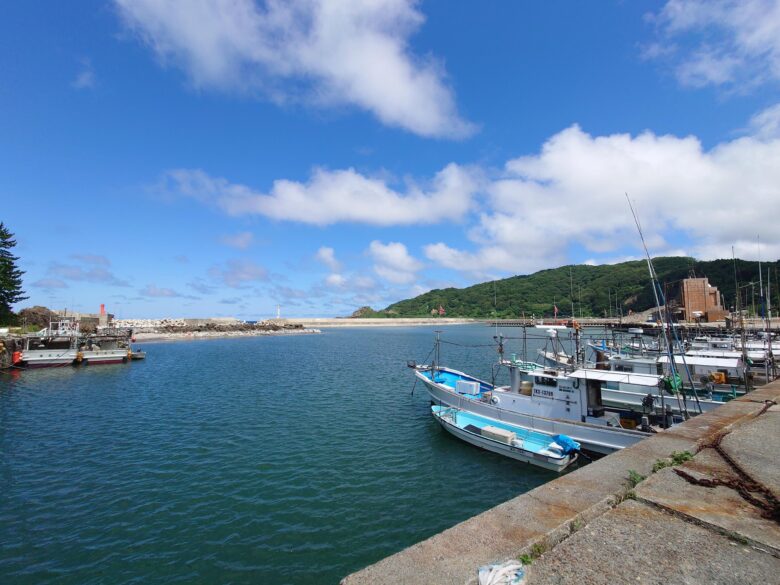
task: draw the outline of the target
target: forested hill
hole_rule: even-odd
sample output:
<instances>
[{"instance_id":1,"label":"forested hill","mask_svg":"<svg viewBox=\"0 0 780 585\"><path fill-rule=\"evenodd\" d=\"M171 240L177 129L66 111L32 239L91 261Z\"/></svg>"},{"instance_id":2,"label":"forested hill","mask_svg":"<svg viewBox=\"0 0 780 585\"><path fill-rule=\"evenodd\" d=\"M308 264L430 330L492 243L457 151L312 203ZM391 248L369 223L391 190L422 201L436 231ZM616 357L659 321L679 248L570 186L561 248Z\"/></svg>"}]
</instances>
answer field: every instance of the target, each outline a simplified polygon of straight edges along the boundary
<instances>
[{"instance_id":1,"label":"forested hill","mask_svg":"<svg viewBox=\"0 0 780 585\"><path fill-rule=\"evenodd\" d=\"M573 295L575 317L627 314L629 310L642 311L655 306L645 261L631 261L618 264L597 266L583 265L566 266L479 284L463 289L450 288L433 290L419 296L392 304L382 311L362 311L361 316L383 317L412 317L429 316L434 308L444 307L447 317L510 318L522 316L552 316L554 302L561 316L571 315ZM733 305L735 297L734 260L701 261L685 257L658 257L653 262L660 280L667 290L666 296L673 300L678 294L681 280L690 276L708 277L710 283L721 291L726 309ZM736 260L737 277L742 291L742 304L750 309L753 299L758 307L758 262ZM761 263L765 281L768 267L771 271L773 306L778 307L778 271L780 261ZM757 284L753 287L742 286L753 281Z\"/></svg>"}]
</instances>

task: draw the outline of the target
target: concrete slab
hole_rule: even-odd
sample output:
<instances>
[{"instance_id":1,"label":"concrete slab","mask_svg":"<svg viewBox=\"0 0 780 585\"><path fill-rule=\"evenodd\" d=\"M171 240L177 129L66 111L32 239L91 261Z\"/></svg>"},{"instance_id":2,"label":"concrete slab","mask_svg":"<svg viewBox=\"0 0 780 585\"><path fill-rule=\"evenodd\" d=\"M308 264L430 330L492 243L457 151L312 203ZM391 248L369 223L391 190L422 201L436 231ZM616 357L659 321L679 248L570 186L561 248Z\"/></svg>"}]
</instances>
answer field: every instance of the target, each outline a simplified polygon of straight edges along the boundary
<instances>
[{"instance_id":1,"label":"concrete slab","mask_svg":"<svg viewBox=\"0 0 780 585\"><path fill-rule=\"evenodd\" d=\"M527 581L529 585L612 585L626 583L665 585L682 584L701 585L765 585L776 581L780 569L780 559L752 547L743 545L697 525L686 522L649 506L629 500L595 520L534 562L527 568Z\"/></svg>"},{"instance_id":2,"label":"concrete slab","mask_svg":"<svg viewBox=\"0 0 780 585\"><path fill-rule=\"evenodd\" d=\"M731 457L754 479L770 489L776 497L780 499L780 465L778 461L777 447L780 442L780 412L775 412L770 409L749 424L738 427L721 441L721 447Z\"/></svg>"},{"instance_id":3,"label":"concrete slab","mask_svg":"<svg viewBox=\"0 0 780 585\"><path fill-rule=\"evenodd\" d=\"M706 414L693 417L684 424L673 427L662 433L695 440L700 443L706 443L714 439L717 434L728 431L735 426L744 422L759 413L765 404L762 402L734 400Z\"/></svg>"},{"instance_id":4,"label":"concrete slab","mask_svg":"<svg viewBox=\"0 0 780 585\"><path fill-rule=\"evenodd\" d=\"M780 394L780 388L776 382L773 382L755 389L736 400L740 402L749 401L761 402L766 400L777 401Z\"/></svg>"},{"instance_id":5,"label":"concrete slab","mask_svg":"<svg viewBox=\"0 0 780 585\"><path fill-rule=\"evenodd\" d=\"M655 504L694 521L710 526L717 530L738 535L756 544L774 551L780 556L780 526L762 516L761 511L746 501L735 490L721 486L710 488L692 484L677 475L673 469L667 468L660 471L637 486L635 492L638 500ZM734 477L729 468L717 455L713 450L709 449L697 455L693 462L679 467L697 478L701 477L727 479Z\"/></svg>"}]
</instances>

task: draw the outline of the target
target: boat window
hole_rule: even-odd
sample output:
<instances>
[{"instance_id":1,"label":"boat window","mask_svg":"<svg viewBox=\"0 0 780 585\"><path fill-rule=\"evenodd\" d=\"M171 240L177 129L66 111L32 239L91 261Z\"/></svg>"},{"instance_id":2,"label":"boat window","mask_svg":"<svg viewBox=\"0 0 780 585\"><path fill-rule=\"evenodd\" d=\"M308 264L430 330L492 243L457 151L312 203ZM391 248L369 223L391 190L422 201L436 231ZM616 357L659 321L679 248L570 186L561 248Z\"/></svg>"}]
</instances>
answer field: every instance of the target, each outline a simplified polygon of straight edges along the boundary
<instances>
[{"instance_id":1,"label":"boat window","mask_svg":"<svg viewBox=\"0 0 780 585\"><path fill-rule=\"evenodd\" d=\"M538 385L548 386L553 387L557 387L557 380L552 378L545 377L539 376L535 376L535 383Z\"/></svg>"},{"instance_id":2,"label":"boat window","mask_svg":"<svg viewBox=\"0 0 780 585\"><path fill-rule=\"evenodd\" d=\"M615 371L624 372L633 372L634 370L632 366L617 364L614 368Z\"/></svg>"}]
</instances>

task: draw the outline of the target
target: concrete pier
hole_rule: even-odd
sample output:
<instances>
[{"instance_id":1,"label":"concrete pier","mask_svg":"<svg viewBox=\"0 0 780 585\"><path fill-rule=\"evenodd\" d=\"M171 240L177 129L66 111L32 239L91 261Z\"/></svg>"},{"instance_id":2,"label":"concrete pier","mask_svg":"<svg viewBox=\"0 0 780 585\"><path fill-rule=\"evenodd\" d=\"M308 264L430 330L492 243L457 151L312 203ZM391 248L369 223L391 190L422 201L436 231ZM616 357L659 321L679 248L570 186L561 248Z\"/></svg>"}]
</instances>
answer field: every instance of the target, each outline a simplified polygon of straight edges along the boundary
<instances>
[{"instance_id":1,"label":"concrete pier","mask_svg":"<svg viewBox=\"0 0 780 585\"><path fill-rule=\"evenodd\" d=\"M775 582L780 571L780 411L780 382L774 382L732 402L559 478L481 514L345 578L342 585L375 584L476 584L478 566L520 558L531 562L526 567L528 585L600 583L763 584ZM663 463L671 464L672 453L692 453L690 461L652 471Z\"/></svg>"}]
</instances>

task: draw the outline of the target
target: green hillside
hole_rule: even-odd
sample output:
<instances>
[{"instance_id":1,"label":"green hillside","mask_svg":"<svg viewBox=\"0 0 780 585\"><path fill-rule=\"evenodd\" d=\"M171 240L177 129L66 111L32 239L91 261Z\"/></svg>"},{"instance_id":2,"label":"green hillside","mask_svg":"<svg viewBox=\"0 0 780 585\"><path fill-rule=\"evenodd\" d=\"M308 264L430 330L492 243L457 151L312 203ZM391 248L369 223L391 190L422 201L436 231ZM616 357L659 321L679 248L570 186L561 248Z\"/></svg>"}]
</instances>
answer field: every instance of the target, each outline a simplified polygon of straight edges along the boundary
<instances>
[{"instance_id":1,"label":"green hillside","mask_svg":"<svg viewBox=\"0 0 780 585\"><path fill-rule=\"evenodd\" d=\"M427 316L441 305L446 311L446 317L503 318L515 318L524 315L553 316L553 302L559 308L559 317L572 314L572 295L574 303L574 315L583 317L625 314L630 310L641 311L655 306L645 261L631 261L618 264L597 266L583 265L566 266L479 284L463 289L450 288L433 290L419 296L392 304L382 311L363 312L361 316L382 317L416 317ZM727 308L735 303L734 260L701 261L684 257L659 257L653 261L660 280L667 290L667 297L673 300L678 294L681 280L692 275L698 277L706 276L711 284L718 287L725 299L724 303ZM750 309L753 299L758 306L758 262L737 260L737 275L742 291L742 304ZM771 268L773 306L778 307L778 270L780 262L761 263L765 280L767 267ZM755 291L743 285L752 281L756 282Z\"/></svg>"}]
</instances>

